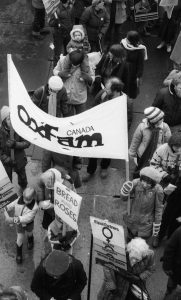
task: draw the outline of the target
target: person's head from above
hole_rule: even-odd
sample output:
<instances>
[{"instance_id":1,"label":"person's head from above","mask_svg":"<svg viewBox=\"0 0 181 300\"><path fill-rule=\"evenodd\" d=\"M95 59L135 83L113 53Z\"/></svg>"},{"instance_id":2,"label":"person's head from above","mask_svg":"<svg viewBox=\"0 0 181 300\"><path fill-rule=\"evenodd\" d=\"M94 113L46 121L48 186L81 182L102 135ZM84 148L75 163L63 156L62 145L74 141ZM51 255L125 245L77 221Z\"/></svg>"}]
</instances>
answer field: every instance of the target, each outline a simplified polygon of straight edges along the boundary
<instances>
[{"instance_id":1,"label":"person's head from above","mask_svg":"<svg viewBox=\"0 0 181 300\"><path fill-rule=\"evenodd\" d=\"M70 3L70 0L61 0L62 3L64 7L68 7Z\"/></svg>"},{"instance_id":2,"label":"person's head from above","mask_svg":"<svg viewBox=\"0 0 181 300\"><path fill-rule=\"evenodd\" d=\"M55 93L55 94L59 92L63 87L63 83L62 79L58 76L51 76L48 81L48 86L50 94L51 93Z\"/></svg>"},{"instance_id":3,"label":"person's head from above","mask_svg":"<svg viewBox=\"0 0 181 300\"><path fill-rule=\"evenodd\" d=\"M161 176L159 171L153 167L151 166L147 166L149 167L145 167L140 170L140 182L141 182L143 187L145 190L153 188L158 182L159 184L161 180Z\"/></svg>"},{"instance_id":4,"label":"person's head from above","mask_svg":"<svg viewBox=\"0 0 181 300\"><path fill-rule=\"evenodd\" d=\"M1 119L2 124L7 128L8 128L8 129L12 127L10 117L10 110L8 106L3 106L1 109L0 113Z\"/></svg>"},{"instance_id":5,"label":"person's head from above","mask_svg":"<svg viewBox=\"0 0 181 300\"><path fill-rule=\"evenodd\" d=\"M70 35L72 39L73 40L77 42L80 42L84 39L85 35L83 28L82 29L80 25L74 25L74 26L71 32L70 31Z\"/></svg>"},{"instance_id":6,"label":"person's head from above","mask_svg":"<svg viewBox=\"0 0 181 300\"><path fill-rule=\"evenodd\" d=\"M81 50L77 50L79 49L72 51L69 55L69 57L70 61L73 66L77 66L81 65L82 61L83 63L84 57L84 52Z\"/></svg>"},{"instance_id":7,"label":"person's head from above","mask_svg":"<svg viewBox=\"0 0 181 300\"><path fill-rule=\"evenodd\" d=\"M171 83L174 88L175 93L177 96L177 97L181 98L181 73L179 73L175 75L171 82Z\"/></svg>"},{"instance_id":8,"label":"person's head from above","mask_svg":"<svg viewBox=\"0 0 181 300\"><path fill-rule=\"evenodd\" d=\"M53 172L54 171L50 169L48 170L43 173L42 173L40 177L44 184L47 189L54 189L55 177L55 173Z\"/></svg>"},{"instance_id":9,"label":"person's head from above","mask_svg":"<svg viewBox=\"0 0 181 300\"><path fill-rule=\"evenodd\" d=\"M23 192L23 200L26 205L30 204L35 198L36 197L36 193L34 188L32 187L27 187Z\"/></svg>"},{"instance_id":10,"label":"person's head from above","mask_svg":"<svg viewBox=\"0 0 181 300\"><path fill-rule=\"evenodd\" d=\"M118 44L114 44L110 47L109 51L109 55L110 59L111 59L115 62L122 62L126 60L126 51L122 45Z\"/></svg>"},{"instance_id":11,"label":"person's head from above","mask_svg":"<svg viewBox=\"0 0 181 300\"><path fill-rule=\"evenodd\" d=\"M181 71L181 63L178 63L174 62L173 64L173 68L179 71Z\"/></svg>"},{"instance_id":12,"label":"person's head from above","mask_svg":"<svg viewBox=\"0 0 181 300\"><path fill-rule=\"evenodd\" d=\"M174 153L176 153L181 154L181 131L177 131L171 134L173 135L169 138L168 144Z\"/></svg>"},{"instance_id":13,"label":"person's head from above","mask_svg":"<svg viewBox=\"0 0 181 300\"><path fill-rule=\"evenodd\" d=\"M111 77L113 78L108 79L105 84L105 86L107 93L109 97L113 98L120 97L118 96L122 95L123 85L122 81L119 78L115 77Z\"/></svg>"},{"instance_id":14,"label":"person's head from above","mask_svg":"<svg viewBox=\"0 0 181 300\"><path fill-rule=\"evenodd\" d=\"M43 265L46 272L49 276L55 278L53 279L57 279L63 276L68 270L70 263L70 259L69 255L65 252L60 250L53 250L45 259Z\"/></svg>"},{"instance_id":15,"label":"person's head from above","mask_svg":"<svg viewBox=\"0 0 181 300\"><path fill-rule=\"evenodd\" d=\"M127 34L126 38L127 38L128 43L135 47L138 47L140 43L140 37L138 32L136 31L129 31Z\"/></svg>"},{"instance_id":16,"label":"person's head from above","mask_svg":"<svg viewBox=\"0 0 181 300\"><path fill-rule=\"evenodd\" d=\"M157 127L161 126L161 125L163 122L164 116L164 112L158 108L156 107L151 107L153 106L149 107L144 110L144 114L147 120L149 125L152 127Z\"/></svg>"},{"instance_id":17,"label":"person's head from above","mask_svg":"<svg viewBox=\"0 0 181 300\"><path fill-rule=\"evenodd\" d=\"M140 237L135 237L137 238L133 238L127 245L127 251L129 255L129 259L131 266L133 266L137 263L143 260L143 258L147 256L149 252L149 247L145 240Z\"/></svg>"},{"instance_id":18,"label":"person's head from above","mask_svg":"<svg viewBox=\"0 0 181 300\"><path fill-rule=\"evenodd\" d=\"M93 6L95 10L98 11L103 9L104 5L104 0L92 0L92 8Z\"/></svg>"}]
</instances>

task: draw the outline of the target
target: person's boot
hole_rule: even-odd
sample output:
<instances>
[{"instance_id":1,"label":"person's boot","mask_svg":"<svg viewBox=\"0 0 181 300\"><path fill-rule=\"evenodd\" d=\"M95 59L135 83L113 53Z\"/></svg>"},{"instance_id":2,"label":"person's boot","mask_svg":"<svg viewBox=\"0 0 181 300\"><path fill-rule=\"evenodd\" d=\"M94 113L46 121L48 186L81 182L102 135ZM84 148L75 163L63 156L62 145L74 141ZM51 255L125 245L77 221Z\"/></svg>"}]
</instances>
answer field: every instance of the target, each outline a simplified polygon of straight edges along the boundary
<instances>
[{"instance_id":1,"label":"person's boot","mask_svg":"<svg viewBox=\"0 0 181 300\"><path fill-rule=\"evenodd\" d=\"M28 240L27 245L28 250L32 250L34 246L34 236L32 235L33 236L28 236Z\"/></svg>"},{"instance_id":2,"label":"person's boot","mask_svg":"<svg viewBox=\"0 0 181 300\"><path fill-rule=\"evenodd\" d=\"M22 258L22 249L23 245L20 246L16 245L17 249L17 251L16 260L17 264L21 264L23 259Z\"/></svg>"}]
</instances>

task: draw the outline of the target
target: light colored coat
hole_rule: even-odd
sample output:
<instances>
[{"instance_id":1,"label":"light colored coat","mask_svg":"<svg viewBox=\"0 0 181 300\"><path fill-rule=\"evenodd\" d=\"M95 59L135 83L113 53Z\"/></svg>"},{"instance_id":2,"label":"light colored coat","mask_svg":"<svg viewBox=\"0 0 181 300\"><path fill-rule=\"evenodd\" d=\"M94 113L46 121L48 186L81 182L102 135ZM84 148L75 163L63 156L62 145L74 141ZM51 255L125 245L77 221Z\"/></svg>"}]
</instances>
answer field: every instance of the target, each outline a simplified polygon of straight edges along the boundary
<instances>
[{"instance_id":1,"label":"light colored coat","mask_svg":"<svg viewBox=\"0 0 181 300\"><path fill-rule=\"evenodd\" d=\"M147 121L147 119L143 119L141 123L139 124L134 133L131 144L129 150L129 155L132 157L136 157L137 155L140 157L142 156L145 150L149 143L151 136L152 132ZM158 140L157 148L161 145L167 142L171 136L171 132L169 126L164 122L160 125L159 129L160 128Z\"/></svg>"},{"instance_id":2,"label":"light colored coat","mask_svg":"<svg viewBox=\"0 0 181 300\"><path fill-rule=\"evenodd\" d=\"M152 235L153 223L160 224L162 219L163 205L163 201L164 195L162 187L158 184L155 185L155 187L145 190L140 180L141 179L133 179L133 188L130 195L131 199L131 210L130 215L125 214L123 218L126 225L134 235L144 238L148 238Z\"/></svg>"}]
</instances>

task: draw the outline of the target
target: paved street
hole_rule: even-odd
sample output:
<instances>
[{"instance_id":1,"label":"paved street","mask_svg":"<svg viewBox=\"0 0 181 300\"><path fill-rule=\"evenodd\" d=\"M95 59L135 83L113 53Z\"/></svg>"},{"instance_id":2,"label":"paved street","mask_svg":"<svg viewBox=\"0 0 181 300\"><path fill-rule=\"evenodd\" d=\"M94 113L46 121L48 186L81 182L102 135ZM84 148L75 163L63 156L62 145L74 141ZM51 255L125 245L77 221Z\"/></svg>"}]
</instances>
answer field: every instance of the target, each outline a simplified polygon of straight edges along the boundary
<instances>
[{"instance_id":1,"label":"paved street","mask_svg":"<svg viewBox=\"0 0 181 300\"><path fill-rule=\"evenodd\" d=\"M51 67L48 59L52 57L53 53L49 46L52 39L51 35L47 36L44 41L36 41L30 36L31 30L32 14L28 5L30 1L16 0L0 0L0 43L1 47L0 56L0 100L1 106L8 103L7 73L6 58L7 53L11 53L14 62L25 85L28 90L34 89L46 82L49 74L51 74ZM83 198L79 219L79 229L81 234L76 243L74 249L74 255L82 260L88 275L90 246L90 239L91 235L89 217L93 216L108 220L115 223L122 224L122 215L126 208L126 203L122 203L118 198L113 198L112 196L119 193L119 189L125 178L125 169L124 162L116 160L112 162L112 166L109 172L109 176L104 181L99 177L99 169L93 179L88 183L83 185L78 191ZM26 289L31 300L37 299L31 292L29 287L34 269L46 251L44 243L44 233L40 225L42 216L40 211L36 218L35 235L35 247L33 251L28 251L25 242L23 250L24 254L24 262L21 266L17 266L15 260L15 241L16 237L15 228L7 225L4 221L3 213L0 211L0 283L4 284L8 286L18 284ZM140 94L134 103L134 119L129 134L129 141L132 136L134 129L140 121L143 116L143 109L151 104L159 87L160 87L164 78L172 67L167 53L155 49L158 42L158 37L154 36L143 39L148 49L148 60L145 64L145 70ZM162 270L160 261L163 251L163 245L155 252L156 262L156 271L148 283L148 288L152 300L162 300L166 286L166 277ZM30 184L36 187L36 182L38 177L41 172L41 149L37 148L32 145L28 152L28 161L27 168L28 180ZM91 300L95 300L98 291L101 285L103 276L101 267L97 265L93 264L92 274L91 295ZM125 32L134 25L128 23L123 28L123 36L125 36ZM81 171L81 175L86 174L86 165L84 165ZM83 294L83 300L86 299L87 288ZM13 180L16 185L17 179L15 175ZM130 168L130 173L133 167L131 163Z\"/></svg>"}]
</instances>

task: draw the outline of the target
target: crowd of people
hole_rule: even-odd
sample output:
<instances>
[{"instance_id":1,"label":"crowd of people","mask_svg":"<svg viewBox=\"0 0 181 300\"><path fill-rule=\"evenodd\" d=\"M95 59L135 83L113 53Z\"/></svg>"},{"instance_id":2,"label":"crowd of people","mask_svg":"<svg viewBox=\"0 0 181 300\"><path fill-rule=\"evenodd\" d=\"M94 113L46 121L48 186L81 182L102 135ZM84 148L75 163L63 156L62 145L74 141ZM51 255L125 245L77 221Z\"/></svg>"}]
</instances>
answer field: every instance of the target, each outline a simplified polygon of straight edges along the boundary
<instances>
[{"instance_id":1,"label":"crowd of people","mask_svg":"<svg viewBox=\"0 0 181 300\"><path fill-rule=\"evenodd\" d=\"M155 0L161 10L159 21L134 23L133 30L128 31L124 38L120 34L121 26L128 19L133 19L134 1L118 0L61 0L56 10L49 19L54 46L54 70L46 84L37 88L31 95L32 102L46 113L59 118L64 118L85 112L88 108L88 98L92 99L92 107L126 94L128 130L131 126L133 118L133 103L139 94L144 74L144 62L148 59L147 50L142 38L150 34L146 30L156 25L161 42L157 47L158 50L166 47L167 53L171 52L178 35L181 21L181 0L175 1L170 7L165 0ZM162 258L164 271L168 276L167 289L163 299L177 299L169 298L181 283L181 207L180 203L181 189L181 130L172 130L174 126L181 125L181 64L177 61L173 61L173 69L163 81L163 87L158 91L152 104L144 109L144 117L135 130L129 148L129 159L134 161L135 167L131 181L126 181L120 189L120 201L130 201L130 209L123 216L126 244L127 271L117 271L103 266L104 281L97 296L97 300L119 300L150 299L146 286L146 281L155 270L154 254L155 248L159 247L164 237L168 237ZM5 207L4 212L6 222L15 225L17 234L16 245L16 264L23 264L23 247L25 235L27 235L27 249L32 250L34 246L34 221L39 209L44 211L42 226L46 232L50 249L35 271L30 285L32 290L40 300L80 300L82 292L87 283L87 277L82 263L72 255L74 242L80 233L64 223L54 210L54 183L59 182L74 192L83 184L90 180L97 170L97 158L89 157L86 176L81 177L82 158L69 156L44 149L42 157L42 172L37 183L38 189L29 185L25 167L27 163L25 151L31 144L15 132L11 123L11 113L8 106L3 106L0 111L1 120L0 135L0 159L11 181L13 171L17 172L19 188L18 199ZM32 28L32 35L35 39L42 40L46 34L50 34L50 30L45 27L46 15L43 0L32 0L34 16ZM19 287L14 286L8 288L0 287L0 299L28 299L26 293ZM102 181L107 177L111 159L102 157L100 164ZM109 36L111 32L116 34L114 41ZM149 1L144 0L142 4L149 6ZM89 63L94 53L93 64ZM14 208L14 215L8 213Z\"/></svg>"}]
</instances>

